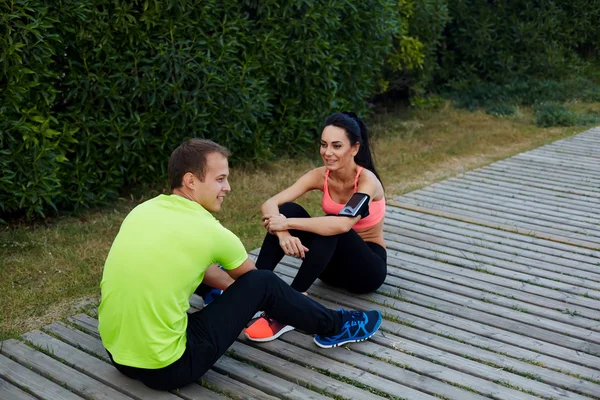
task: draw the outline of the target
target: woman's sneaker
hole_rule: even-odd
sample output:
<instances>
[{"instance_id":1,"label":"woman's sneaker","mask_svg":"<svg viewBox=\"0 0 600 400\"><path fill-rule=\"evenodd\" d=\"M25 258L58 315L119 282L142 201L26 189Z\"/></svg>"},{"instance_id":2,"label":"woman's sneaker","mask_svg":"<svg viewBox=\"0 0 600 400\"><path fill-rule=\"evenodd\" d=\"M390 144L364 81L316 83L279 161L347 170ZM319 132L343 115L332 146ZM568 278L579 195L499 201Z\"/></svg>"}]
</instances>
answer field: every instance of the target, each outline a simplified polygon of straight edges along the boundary
<instances>
[{"instance_id":1,"label":"woman's sneaker","mask_svg":"<svg viewBox=\"0 0 600 400\"><path fill-rule=\"evenodd\" d=\"M374 310L365 312L340 310L342 318L342 326L340 332L330 336L315 335L314 342L319 346L323 348L330 348L340 346L348 343L364 341L374 335L381 325L382 319L381 312Z\"/></svg>"},{"instance_id":2,"label":"woman's sneaker","mask_svg":"<svg viewBox=\"0 0 600 400\"><path fill-rule=\"evenodd\" d=\"M285 333L295 329L293 326L282 324L269 317L264 313L263 316L250 325L244 332L246 337L247 338L252 341L259 342L265 342L274 340Z\"/></svg>"}]
</instances>

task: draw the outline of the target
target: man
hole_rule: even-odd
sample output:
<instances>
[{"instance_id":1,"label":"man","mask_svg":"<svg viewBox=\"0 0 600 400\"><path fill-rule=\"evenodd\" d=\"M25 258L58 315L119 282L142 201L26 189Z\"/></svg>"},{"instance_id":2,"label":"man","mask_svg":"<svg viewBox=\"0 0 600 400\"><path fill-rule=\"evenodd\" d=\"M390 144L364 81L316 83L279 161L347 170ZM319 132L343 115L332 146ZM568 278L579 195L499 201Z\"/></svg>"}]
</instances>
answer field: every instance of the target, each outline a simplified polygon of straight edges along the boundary
<instances>
[{"instance_id":1,"label":"man","mask_svg":"<svg viewBox=\"0 0 600 400\"><path fill-rule=\"evenodd\" d=\"M228 150L210 140L190 139L182 144L172 154L167 167L172 195L160 195L136 207L125 219L107 257L101 283L102 300L99 309L99 330L104 345L117 369L126 375L156 389L171 390L198 380L226 351L256 312L262 309L273 319L315 335L315 342L322 347L331 347L367 339L375 333L381 322L381 314L377 311L362 312L327 309L315 301L296 291L270 271L258 271L238 238L218 222L212 215L220 210L225 197L231 189L228 180ZM190 296L201 283L213 287L226 290L207 307L191 315L187 314ZM214 265L219 263L225 271Z\"/></svg>"}]
</instances>

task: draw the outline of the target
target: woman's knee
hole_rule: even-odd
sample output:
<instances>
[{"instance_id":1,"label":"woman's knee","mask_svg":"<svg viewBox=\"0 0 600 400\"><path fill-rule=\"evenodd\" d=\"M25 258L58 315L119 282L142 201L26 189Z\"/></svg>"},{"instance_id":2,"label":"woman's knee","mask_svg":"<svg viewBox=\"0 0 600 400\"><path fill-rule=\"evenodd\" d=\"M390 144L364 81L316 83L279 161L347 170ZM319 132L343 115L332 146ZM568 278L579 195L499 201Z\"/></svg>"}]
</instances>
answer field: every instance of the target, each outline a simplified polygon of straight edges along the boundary
<instances>
[{"instance_id":1,"label":"woman's knee","mask_svg":"<svg viewBox=\"0 0 600 400\"><path fill-rule=\"evenodd\" d=\"M279 206L279 212L289 218L309 218L310 214L300 205L296 203L291 202L287 202Z\"/></svg>"}]
</instances>

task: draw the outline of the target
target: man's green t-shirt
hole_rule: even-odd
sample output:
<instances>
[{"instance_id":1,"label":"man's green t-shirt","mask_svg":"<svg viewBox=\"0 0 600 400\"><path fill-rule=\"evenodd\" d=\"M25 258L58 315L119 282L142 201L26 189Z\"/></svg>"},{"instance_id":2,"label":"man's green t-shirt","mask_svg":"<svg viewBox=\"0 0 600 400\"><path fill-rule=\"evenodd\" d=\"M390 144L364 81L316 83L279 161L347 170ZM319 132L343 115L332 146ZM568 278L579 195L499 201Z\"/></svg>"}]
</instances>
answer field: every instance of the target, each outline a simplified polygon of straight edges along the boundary
<instances>
[{"instance_id":1,"label":"man's green t-shirt","mask_svg":"<svg viewBox=\"0 0 600 400\"><path fill-rule=\"evenodd\" d=\"M117 364L149 369L158 369L169 365L181 357L186 347L187 310L189 306L189 299L203 279L205 270L212 264L218 263L226 269L238 268L247 258L247 254L240 240L230 231L221 225L210 213L197 203L175 195L161 195L136 207L125 219L111 248L105 264L101 286L102 299L99 308L99 331L104 345Z\"/></svg>"}]
</instances>

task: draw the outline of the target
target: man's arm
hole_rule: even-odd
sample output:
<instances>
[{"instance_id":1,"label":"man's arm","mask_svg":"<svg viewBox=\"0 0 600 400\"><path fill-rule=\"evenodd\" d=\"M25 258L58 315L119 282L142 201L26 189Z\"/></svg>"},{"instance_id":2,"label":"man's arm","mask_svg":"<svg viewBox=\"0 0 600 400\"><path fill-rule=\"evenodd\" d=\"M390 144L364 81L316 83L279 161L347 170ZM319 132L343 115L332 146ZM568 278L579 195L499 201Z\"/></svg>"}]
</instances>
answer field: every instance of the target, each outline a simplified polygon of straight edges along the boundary
<instances>
[{"instance_id":1,"label":"man's arm","mask_svg":"<svg viewBox=\"0 0 600 400\"><path fill-rule=\"evenodd\" d=\"M237 279L246 273L252 270L256 270L256 268L253 260L249 257L240 265L240 266L234 269L224 271L229 275L230 279L236 280Z\"/></svg>"},{"instance_id":2,"label":"man's arm","mask_svg":"<svg viewBox=\"0 0 600 400\"><path fill-rule=\"evenodd\" d=\"M220 289L224 290L230 286L234 281L230 275L223 270L219 268L217 264L211 264L205 272L204 276L203 283L211 287Z\"/></svg>"}]
</instances>

